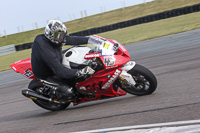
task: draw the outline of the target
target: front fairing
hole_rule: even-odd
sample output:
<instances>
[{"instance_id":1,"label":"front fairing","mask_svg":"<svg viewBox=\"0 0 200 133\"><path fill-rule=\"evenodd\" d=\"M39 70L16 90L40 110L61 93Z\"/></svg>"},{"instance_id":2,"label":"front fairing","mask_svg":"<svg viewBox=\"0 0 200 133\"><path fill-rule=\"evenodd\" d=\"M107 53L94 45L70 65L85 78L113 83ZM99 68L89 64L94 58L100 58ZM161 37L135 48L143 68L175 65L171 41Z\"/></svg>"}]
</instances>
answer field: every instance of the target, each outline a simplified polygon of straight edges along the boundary
<instances>
[{"instance_id":1,"label":"front fairing","mask_svg":"<svg viewBox=\"0 0 200 133\"><path fill-rule=\"evenodd\" d=\"M115 40L111 40L111 38L109 41L114 44L117 43L118 44L118 48L117 55L127 56L127 58L131 58L127 49L121 44Z\"/></svg>"},{"instance_id":2,"label":"front fairing","mask_svg":"<svg viewBox=\"0 0 200 133\"><path fill-rule=\"evenodd\" d=\"M98 57L99 57L104 65L106 69L114 68L117 67L121 66L126 63L129 62L131 57L130 56L128 52L124 46L115 40L106 40L104 43L100 44L92 43L94 44L88 44L88 48L89 46L93 51L94 52L90 55L87 55L87 57L93 57L91 58ZM114 44L118 43L118 49L117 51L113 50Z\"/></svg>"},{"instance_id":3,"label":"front fairing","mask_svg":"<svg viewBox=\"0 0 200 133\"><path fill-rule=\"evenodd\" d=\"M105 69L108 69L120 67L124 65L125 64L130 61L130 58L126 56L116 55L112 55L114 56L101 56L100 58L101 60L104 65Z\"/></svg>"}]
</instances>

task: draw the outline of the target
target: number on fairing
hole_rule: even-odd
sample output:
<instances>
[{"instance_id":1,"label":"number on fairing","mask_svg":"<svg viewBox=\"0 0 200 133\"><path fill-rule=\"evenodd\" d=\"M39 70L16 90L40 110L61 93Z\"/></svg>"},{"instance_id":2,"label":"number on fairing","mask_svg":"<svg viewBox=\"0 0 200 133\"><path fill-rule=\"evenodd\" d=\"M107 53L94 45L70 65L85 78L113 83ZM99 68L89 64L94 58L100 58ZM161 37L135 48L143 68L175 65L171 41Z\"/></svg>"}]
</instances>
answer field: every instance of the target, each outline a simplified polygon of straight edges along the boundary
<instances>
[{"instance_id":1,"label":"number on fairing","mask_svg":"<svg viewBox=\"0 0 200 133\"><path fill-rule=\"evenodd\" d=\"M28 77L32 77L30 76L35 75L28 69L27 69L23 72L25 72L24 75L24 76Z\"/></svg>"},{"instance_id":2,"label":"number on fairing","mask_svg":"<svg viewBox=\"0 0 200 133\"><path fill-rule=\"evenodd\" d=\"M111 66L115 64L115 58L113 57L104 57L104 62L106 65L107 66Z\"/></svg>"}]
</instances>

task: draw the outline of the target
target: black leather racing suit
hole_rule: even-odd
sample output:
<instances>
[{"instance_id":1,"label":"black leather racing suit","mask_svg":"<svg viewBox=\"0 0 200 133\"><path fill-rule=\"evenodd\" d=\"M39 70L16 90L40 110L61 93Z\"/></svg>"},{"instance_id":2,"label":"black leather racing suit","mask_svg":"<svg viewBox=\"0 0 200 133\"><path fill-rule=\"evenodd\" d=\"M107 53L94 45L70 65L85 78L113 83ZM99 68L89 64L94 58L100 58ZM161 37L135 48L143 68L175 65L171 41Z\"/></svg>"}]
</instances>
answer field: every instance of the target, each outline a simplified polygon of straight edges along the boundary
<instances>
[{"instance_id":1,"label":"black leather racing suit","mask_svg":"<svg viewBox=\"0 0 200 133\"><path fill-rule=\"evenodd\" d=\"M36 37L33 43L32 48L31 60L32 70L36 78L42 79L46 79L47 77L56 75L58 78L63 79L70 79L75 77L75 73L78 71L75 69L71 69L67 68L62 65L62 48L58 46L57 46L44 36L44 34L41 34ZM73 45L88 44L88 39L90 38L86 37L68 36L66 40L66 45Z\"/></svg>"},{"instance_id":2,"label":"black leather racing suit","mask_svg":"<svg viewBox=\"0 0 200 133\"><path fill-rule=\"evenodd\" d=\"M75 69L71 69L67 68L62 65L62 48L58 46L57 46L44 36L44 34L41 34L36 37L32 45L31 61L32 69L32 70L34 74L37 79L43 79L54 83L59 84L59 86L57 90L57 94L59 94L59 99L66 100L71 98L68 97L73 97L73 92L71 92L70 86L67 85L69 84L66 84L69 79L75 78L75 73L79 70ZM67 36L66 41L66 45L74 45L87 44L89 38L87 37Z\"/></svg>"}]
</instances>

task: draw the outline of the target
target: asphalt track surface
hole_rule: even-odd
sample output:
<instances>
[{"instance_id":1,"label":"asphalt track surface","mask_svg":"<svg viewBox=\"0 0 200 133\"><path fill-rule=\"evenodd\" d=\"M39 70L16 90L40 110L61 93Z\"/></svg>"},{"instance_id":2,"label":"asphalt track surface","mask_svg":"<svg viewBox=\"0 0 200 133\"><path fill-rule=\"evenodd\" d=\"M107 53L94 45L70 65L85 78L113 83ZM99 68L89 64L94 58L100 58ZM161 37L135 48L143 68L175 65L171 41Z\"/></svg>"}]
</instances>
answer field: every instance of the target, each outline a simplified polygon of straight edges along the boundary
<instances>
[{"instance_id":1,"label":"asphalt track surface","mask_svg":"<svg viewBox=\"0 0 200 133\"><path fill-rule=\"evenodd\" d=\"M151 95L138 97L138 96L128 95L121 97L85 103L75 106L70 105L66 110L54 112L48 111L41 108L36 105L30 100L21 95L21 90L27 87L29 80L11 70L11 71L0 72L0 132L11 133L39 133L46 132L50 133L59 132L71 132L118 127L160 123L192 120L196 120L200 119L200 41L200 29L196 30L173 35L158 38L131 44L126 46L133 60L134 60L139 64L143 65L151 70L156 75L158 82L157 90Z\"/></svg>"}]
</instances>

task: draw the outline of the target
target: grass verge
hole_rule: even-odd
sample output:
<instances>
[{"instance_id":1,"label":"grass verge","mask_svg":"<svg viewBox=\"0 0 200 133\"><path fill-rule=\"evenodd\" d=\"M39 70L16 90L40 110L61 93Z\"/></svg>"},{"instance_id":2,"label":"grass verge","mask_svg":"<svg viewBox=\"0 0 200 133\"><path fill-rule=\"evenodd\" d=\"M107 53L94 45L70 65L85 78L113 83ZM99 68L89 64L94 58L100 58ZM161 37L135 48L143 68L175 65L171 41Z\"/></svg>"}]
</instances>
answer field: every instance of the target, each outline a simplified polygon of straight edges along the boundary
<instances>
[{"instance_id":1,"label":"grass verge","mask_svg":"<svg viewBox=\"0 0 200 133\"><path fill-rule=\"evenodd\" d=\"M172 18L162 20L144 24L133 26L117 30L99 34L97 34L106 38L110 38L118 40L119 42L123 44L127 44L140 41L168 35L182 32L196 29L200 28L200 12L196 12L198 13L187 14L189 15L184 15Z\"/></svg>"}]
</instances>

